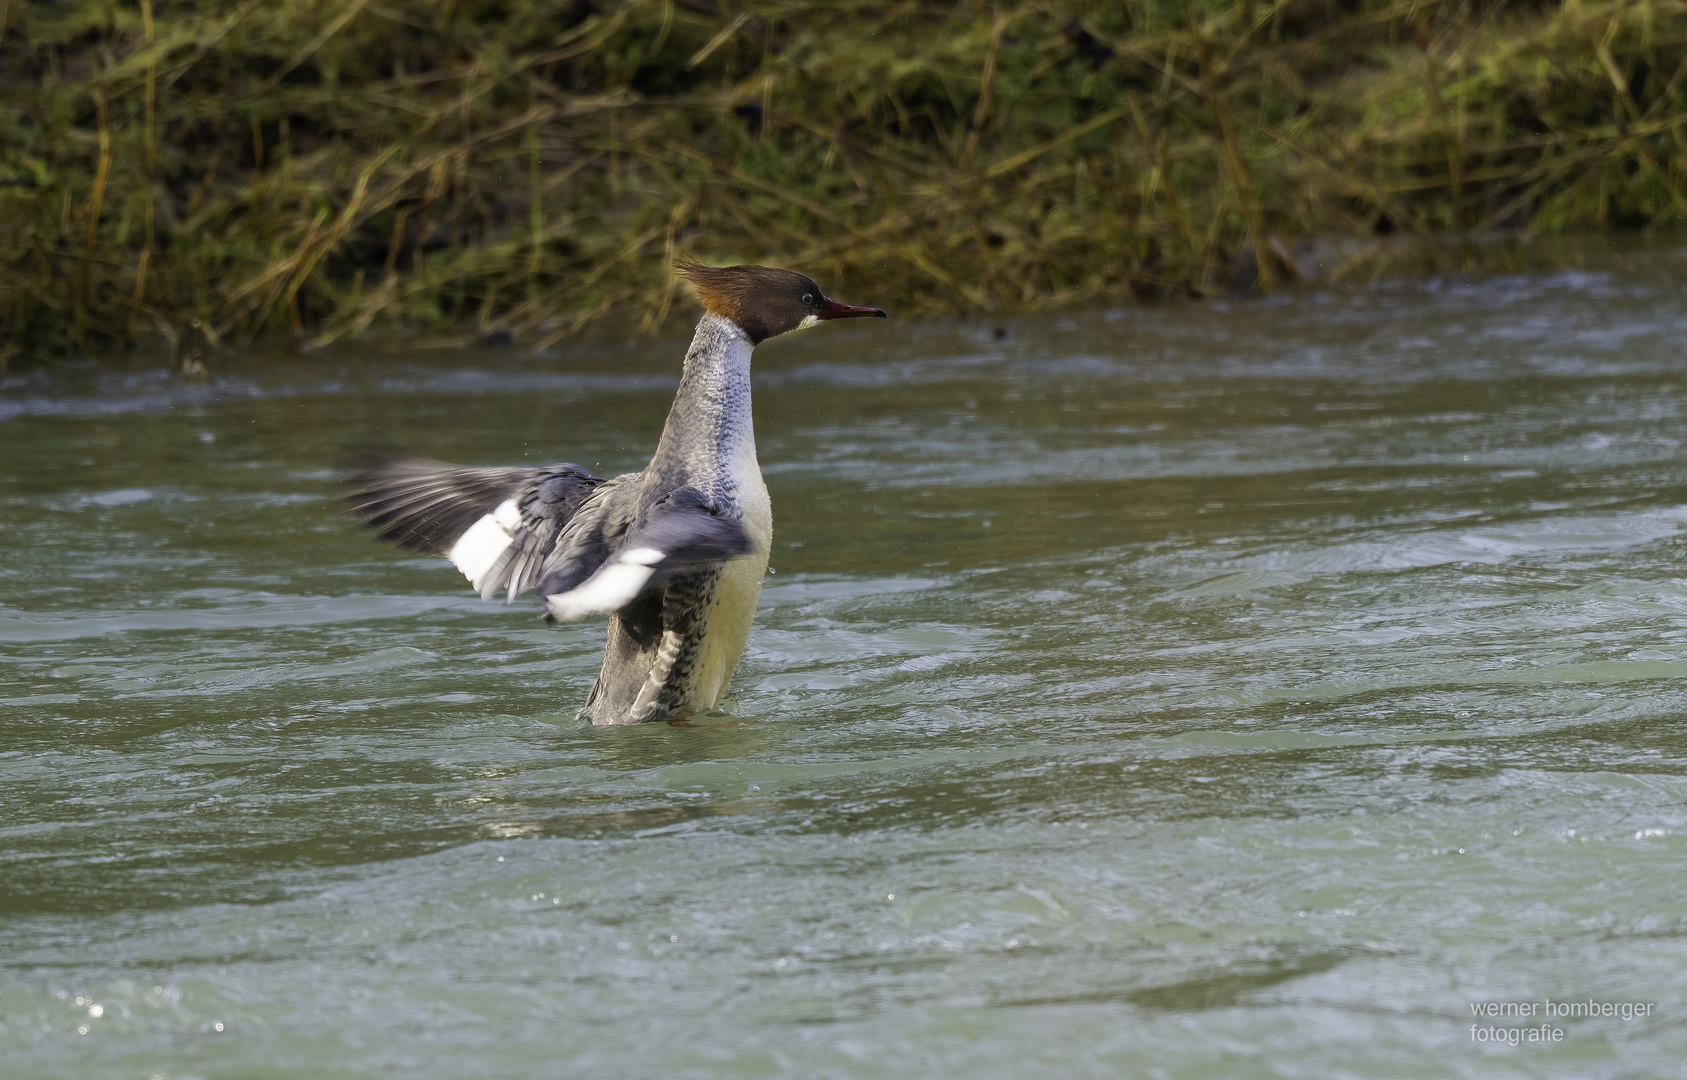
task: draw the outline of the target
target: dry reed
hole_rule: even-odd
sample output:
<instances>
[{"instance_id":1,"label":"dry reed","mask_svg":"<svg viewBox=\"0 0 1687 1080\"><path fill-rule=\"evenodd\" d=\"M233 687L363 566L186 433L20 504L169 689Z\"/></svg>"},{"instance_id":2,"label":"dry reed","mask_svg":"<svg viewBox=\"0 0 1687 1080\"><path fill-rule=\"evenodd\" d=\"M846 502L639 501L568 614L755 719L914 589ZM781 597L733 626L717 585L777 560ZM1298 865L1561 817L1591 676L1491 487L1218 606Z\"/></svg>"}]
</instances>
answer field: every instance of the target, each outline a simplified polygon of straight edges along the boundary
<instances>
[{"instance_id":1,"label":"dry reed","mask_svg":"<svg viewBox=\"0 0 1687 1080\"><path fill-rule=\"evenodd\" d=\"M1095 298L1262 287L1311 272L1299 242L1324 237L1346 253L1326 274L1374 273L1444 248L1442 237L1480 242L1585 228L1661 229L1687 215L1687 2L1564 3L1358 0L953 3L783 0L635 0L561 3L392 0L0 1L0 322L7 348L33 355L102 350L152 334L178 345L286 336L318 345L384 325L549 343L607 316L655 327L675 309L674 255L797 265L844 293L914 314L1039 309Z\"/></svg>"}]
</instances>

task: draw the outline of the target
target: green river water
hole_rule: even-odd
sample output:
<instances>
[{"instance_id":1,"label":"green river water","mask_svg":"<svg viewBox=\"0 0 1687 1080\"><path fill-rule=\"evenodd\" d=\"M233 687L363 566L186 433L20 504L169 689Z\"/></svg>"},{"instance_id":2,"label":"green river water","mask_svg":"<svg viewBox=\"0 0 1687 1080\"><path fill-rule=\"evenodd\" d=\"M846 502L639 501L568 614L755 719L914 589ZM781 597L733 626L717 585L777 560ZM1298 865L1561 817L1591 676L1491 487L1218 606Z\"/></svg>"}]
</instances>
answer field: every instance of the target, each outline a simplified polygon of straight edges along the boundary
<instances>
[{"instance_id":1,"label":"green river water","mask_svg":"<svg viewBox=\"0 0 1687 1080\"><path fill-rule=\"evenodd\" d=\"M578 462L606 473L640 468L654 444L675 384L683 340L566 345L550 355L381 349L215 360L210 382L184 382L139 362L9 375L0 390L0 1076L24 1078L497 1077L1687 1077L1687 455L1687 258L1665 252L1601 272L1400 283L1002 323L836 325L767 344L756 355L756 425L776 522L772 568L729 712L689 726L583 729L573 718L597 669L603 624L545 627L536 600L482 604L449 565L383 547L339 512L335 472L362 450L394 449L470 464ZM1557 1017L1547 1002L1642 1003L1627 1016Z\"/></svg>"}]
</instances>

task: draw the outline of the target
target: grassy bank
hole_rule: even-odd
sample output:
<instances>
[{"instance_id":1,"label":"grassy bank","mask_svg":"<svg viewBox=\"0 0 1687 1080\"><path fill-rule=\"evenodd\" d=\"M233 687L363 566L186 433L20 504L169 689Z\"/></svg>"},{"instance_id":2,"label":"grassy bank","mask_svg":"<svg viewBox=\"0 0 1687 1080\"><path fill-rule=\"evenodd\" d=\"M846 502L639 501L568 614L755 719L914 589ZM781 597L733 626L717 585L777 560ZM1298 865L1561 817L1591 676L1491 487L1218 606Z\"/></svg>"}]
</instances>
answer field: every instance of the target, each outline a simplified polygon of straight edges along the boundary
<instances>
[{"instance_id":1,"label":"grassy bank","mask_svg":"<svg viewBox=\"0 0 1687 1080\"><path fill-rule=\"evenodd\" d=\"M682 291L668 267L675 254L800 266L842 294L916 313L1041 308L1101 297L1260 288L1309 272L1295 245L1310 236L1341 241L1328 277L1374 273L1425 248L1585 228L1657 229L1687 214L1687 2L1545 4L1435 0L1297 0L962 3L777 0L483 0L0 0L0 350L25 355L104 350L153 335L182 348L289 335L311 344L391 327L503 336L542 345L606 317L648 327L667 319Z\"/></svg>"}]
</instances>

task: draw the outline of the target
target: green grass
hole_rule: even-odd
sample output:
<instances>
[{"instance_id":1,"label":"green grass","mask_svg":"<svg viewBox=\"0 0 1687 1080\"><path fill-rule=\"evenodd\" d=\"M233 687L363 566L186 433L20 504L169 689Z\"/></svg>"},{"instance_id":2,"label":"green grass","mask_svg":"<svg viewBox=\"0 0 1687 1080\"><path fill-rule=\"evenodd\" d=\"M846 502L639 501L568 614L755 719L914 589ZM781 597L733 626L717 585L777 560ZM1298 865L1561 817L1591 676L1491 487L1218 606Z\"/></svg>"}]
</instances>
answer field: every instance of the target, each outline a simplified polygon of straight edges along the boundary
<instances>
[{"instance_id":1,"label":"green grass","mask_svg":"<svg viewBox=\"0 0 1687 1080\"><path fill-rule=\"evenodd\" d=\"M961 3L672 0L533 2L330 0L0 0L0 357L101 351L157 336L179 348L280 337L314 345L375 330L510 335L541 346L606 317L648 330L687 306L671 265L676 254L800 267L834 291L913 314L1042 309L1093 299L1268 287L1299 274L1294 245L1308 238L1337 241L1336 278L1515 249L1490 243L1581 229L1659 229L1687 215L1687 4L1672 0L1592 5L1384 0Z\"/></svg>"}]
</instances>

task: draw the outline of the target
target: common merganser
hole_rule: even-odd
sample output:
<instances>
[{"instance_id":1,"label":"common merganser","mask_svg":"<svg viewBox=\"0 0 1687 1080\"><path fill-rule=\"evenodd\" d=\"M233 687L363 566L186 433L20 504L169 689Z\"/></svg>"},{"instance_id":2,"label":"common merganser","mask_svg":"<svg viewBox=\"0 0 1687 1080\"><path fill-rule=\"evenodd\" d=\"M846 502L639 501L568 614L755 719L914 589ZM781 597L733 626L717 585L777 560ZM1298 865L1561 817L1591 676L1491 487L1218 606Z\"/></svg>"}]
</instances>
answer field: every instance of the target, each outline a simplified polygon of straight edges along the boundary
<instances>
[{"instance_id":1,"label":"common merganser","mask_svg":"<svg viewBox=\"0 0 1687 1080\"><path fill-rule=\"evenodd\" d=\"M597 725L620 725L690 716L716 707L744 650L768 560L772 528L769 497L757 462L751 410L750 361L753 346L780 334L839 318L886 317L884 310L832 302L810 278L784 269L745 265L715 268L688 261L677 268L694 285L706 309L685 358L680 385L654 455L644 470L605 479L568 462L538 469L465 467L418 459L391 462L350 476L352 510L383 538L407 549L447 556L485 600L505 591L507 603L534 586L544 600L547 621L574 621L593 614L610 615L603 665L579 717Z\"/></svg>"}]
</instances>

